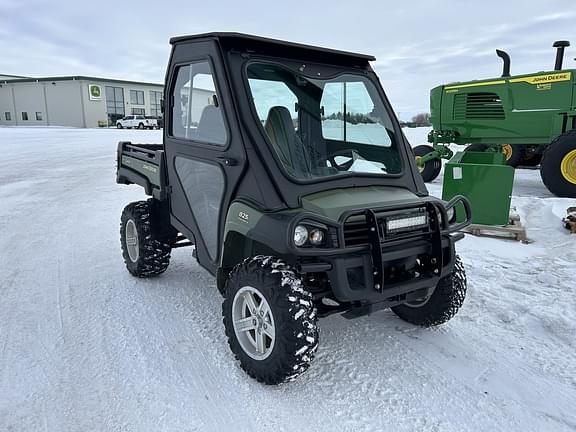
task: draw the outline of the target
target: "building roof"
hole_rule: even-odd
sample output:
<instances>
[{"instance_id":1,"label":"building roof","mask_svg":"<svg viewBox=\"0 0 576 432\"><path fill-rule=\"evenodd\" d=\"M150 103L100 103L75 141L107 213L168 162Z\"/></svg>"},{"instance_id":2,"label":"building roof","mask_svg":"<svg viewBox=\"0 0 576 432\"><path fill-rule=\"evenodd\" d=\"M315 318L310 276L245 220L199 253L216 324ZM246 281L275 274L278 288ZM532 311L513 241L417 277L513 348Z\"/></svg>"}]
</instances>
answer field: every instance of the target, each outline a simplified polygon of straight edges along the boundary
<instances>
[{"instance_id":1,"label":"building roof","mask_svg":"<svg viewBox=\"0 0 576 432\"><path fill-rule=\"evenodd\" d=\"M11 79L9 80L17 79L30 78L28 77L15 75L9 74L0 74L0 79Z\"/></svg>"},{"instance_id":2,"label":"building roof","mask_svg":"<svg viewBox=\"0 0 576 432\"><path fill-rule=\"evenodd\" d=\"M2 80L2 76L0 73L0 83L15 83L38 82L46 82L69 81L85 81L106 82L124 84L132 84L154 86L163 87L163 84L146 82L114 79L107 78L84 76L68 76L46 77L30 78L32 77L25 77L13 79Z\"/></svg>"},{"instance_id":3,"label":"building roof","mask_svg":"<svg viewBox=\"0 0 576 432\"><path fill-rule=\"evenodd\" d=\"M268 46L269 48L284 49L291 51L298 50L326 54L341 57L345 57L363 60L364 61L374 61L375 57L371 55L362 54L332 49L291 42L252 35L242 33L230 32L212 32L192 35L178 36L170 39L170 43L173 44L184 41L203 39L215 39L237 45L238 48L242 47L248 49L260 46Z\"/></svg>"}]
</instances>

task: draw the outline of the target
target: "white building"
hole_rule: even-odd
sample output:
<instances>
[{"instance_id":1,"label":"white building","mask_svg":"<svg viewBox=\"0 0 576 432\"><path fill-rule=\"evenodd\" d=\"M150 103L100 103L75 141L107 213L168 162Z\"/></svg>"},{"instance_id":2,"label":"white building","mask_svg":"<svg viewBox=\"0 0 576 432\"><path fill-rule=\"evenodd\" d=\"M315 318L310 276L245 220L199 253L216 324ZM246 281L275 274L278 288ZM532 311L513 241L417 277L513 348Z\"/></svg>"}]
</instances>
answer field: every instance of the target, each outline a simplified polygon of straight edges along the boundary
<instances>
[{"instance_id":1,"label":"white building","mask_svg":"<svg viewBox=\"0 0 576 432\"><path fill-rule=\"evenodd\" d=\"M27 126L50 126L91 127L114 125L116 120L130 114L140 114L161 117L161 100L163 96L163 86L159 84L79 76L35 78L30 78L0 74L0 125Z\"/></svg>"}]
</instances>

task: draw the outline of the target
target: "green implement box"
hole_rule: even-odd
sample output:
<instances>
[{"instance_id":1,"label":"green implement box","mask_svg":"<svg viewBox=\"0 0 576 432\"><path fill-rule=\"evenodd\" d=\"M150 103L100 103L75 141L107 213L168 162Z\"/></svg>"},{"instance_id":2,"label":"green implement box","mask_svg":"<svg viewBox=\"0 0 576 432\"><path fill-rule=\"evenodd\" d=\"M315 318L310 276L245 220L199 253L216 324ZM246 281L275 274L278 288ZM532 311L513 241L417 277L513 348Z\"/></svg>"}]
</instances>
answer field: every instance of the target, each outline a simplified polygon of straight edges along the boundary
<instances>
[{"instance_id":1,"label":"green implement box","mask_svg":"<svg viewBox=\"0 0 576 432\"><path fill-rule=\"evenodd\" d=\"M446 163L443 184L443 199L447 201L457 195L462 195L468 198L471 204L472 212L472 222L476 224L493 225L507 225L509 221L509 216L514 176L514 168L507 165L503 153L493 152L470 152L458 152ZM463 220L464 216L458 209L457 218Z\"/></svg>"}]
</instances>

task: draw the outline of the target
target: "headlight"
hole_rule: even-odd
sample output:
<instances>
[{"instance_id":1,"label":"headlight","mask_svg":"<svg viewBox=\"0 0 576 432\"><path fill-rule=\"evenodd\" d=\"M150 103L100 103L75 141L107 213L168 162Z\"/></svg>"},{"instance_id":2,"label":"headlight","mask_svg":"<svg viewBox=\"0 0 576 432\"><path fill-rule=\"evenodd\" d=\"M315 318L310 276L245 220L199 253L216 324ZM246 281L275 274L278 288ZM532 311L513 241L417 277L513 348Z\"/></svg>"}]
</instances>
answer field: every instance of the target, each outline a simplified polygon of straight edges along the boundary
<instances>
[{"instance_id":1,"label":"headlight","mask_svg":"<svg viewBox=\"0 0 576 432\"><path fill-rule=\"evenodd\" d=\"M386 231L391 233L425 227L428 225L427 213L422 214L411 214L395 216L390 218L386 220Z\"/></svg>"},{"instance_id":2,"label":"headlight","mask_svg":"<svg viewBox=\"0 0 576 432\"><path fill-rule=\"evenodd\" d=\"M299 247L304 245L307 242L308 238L308 230L305 226L301 225L297 225L294 231L294 244Z\"/></svg>"},{"instance_id":3,"label":"headlight","mask_svg":"<svg viewBox=\"0 0 576 432\"><path fill-rule=\"evenodd\" d=\"M320 229L314 229L310 231L309 238L311 244L315 246L321 245L323 243L324 239L324 232Z\"/></svg>"}]
</instances>

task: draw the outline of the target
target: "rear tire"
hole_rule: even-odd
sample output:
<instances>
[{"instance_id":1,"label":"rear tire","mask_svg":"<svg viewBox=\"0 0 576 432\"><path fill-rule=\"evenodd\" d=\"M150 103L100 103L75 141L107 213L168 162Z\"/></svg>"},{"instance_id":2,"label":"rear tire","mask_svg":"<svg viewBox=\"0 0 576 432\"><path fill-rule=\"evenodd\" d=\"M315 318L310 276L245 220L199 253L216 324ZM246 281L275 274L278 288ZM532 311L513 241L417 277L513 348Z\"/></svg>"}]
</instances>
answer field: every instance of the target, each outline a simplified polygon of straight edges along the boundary
<instances>
[{"instance_id":1,"label":"rear tire","mask_svg":"<svg viewBox=\"0 0 576 432\"><path fill-rule=\"evenodd\" d=\"M442 164L441 159L433 159L426 162L423 167L417 167L425 183L426 182L430 182L436 179L441 172ZM424 145L419 145L413 149L417 162L418 159L434 151L434 149L432 146Z\"/></svg>"},{"instance_id":2,"label":"rear tire","mask_svg":"<svg viewBox=\"0 0 576 432\"><path fill-rule=\"evenodd\" d=\"M544 150L540 168L541 177L543 182L550 192L559 197L576 198L576 130L572 130L559 136Z\"/></svg>"},{"instance_id":3,"label":"rear tire","mask_svg":"<svg viewBox=\"0 0 576 432\"><path fill-rule=\"evenodd\" d=\"M144 129L144 124L143 123L139 123L138 128L139 129Z\"/></svg>"},{"instance_id":4,"label":"rear tire","mask_svg":"<svg viewBox=\"0 0 576 432\"><path fill-rule=\"evenodd\" d=\"M448 321L456 314L463 304L465 298L467 287L467 281L464 267L459 257L457 255L453 272L449 275L441 279L431 296L418 302L414 302L397 306L391 308L394 313L400 318L405 321L417 325L427 327L436 326L444 323Z\"/></svg>"},{"instance_id":5,"label":"rear tire","mask_svg":"<svg viewBox=\"0 0 576 432\"><path fill-rule=\"evenodd\" d=\"M230 273L225 286L225 296L222 308L224 326L230 347L241 367L247 374L260 382L271 385L293 380L308 369L318 346L318 332L316 312L313 303L311 294L304 290L300 279L286 263L273 257L257 256L238 264Z\"/></svg>"},{"instance_id":6,"label":"rear tire","mask_svg":"<svg viewBox=\"0 0 576 432\"><path fill-rule=\"evenodd\" d=\"M156 233L162 231L154 225L161 222L154 219L152 215L153 199L145 201L134 202L127 205L122 212L120 231L122 253L127 270L136 277L145 278L156 276L166 271L170 261L171 245L169 239L160 239Z\"/></svg>"}]
</instances>

